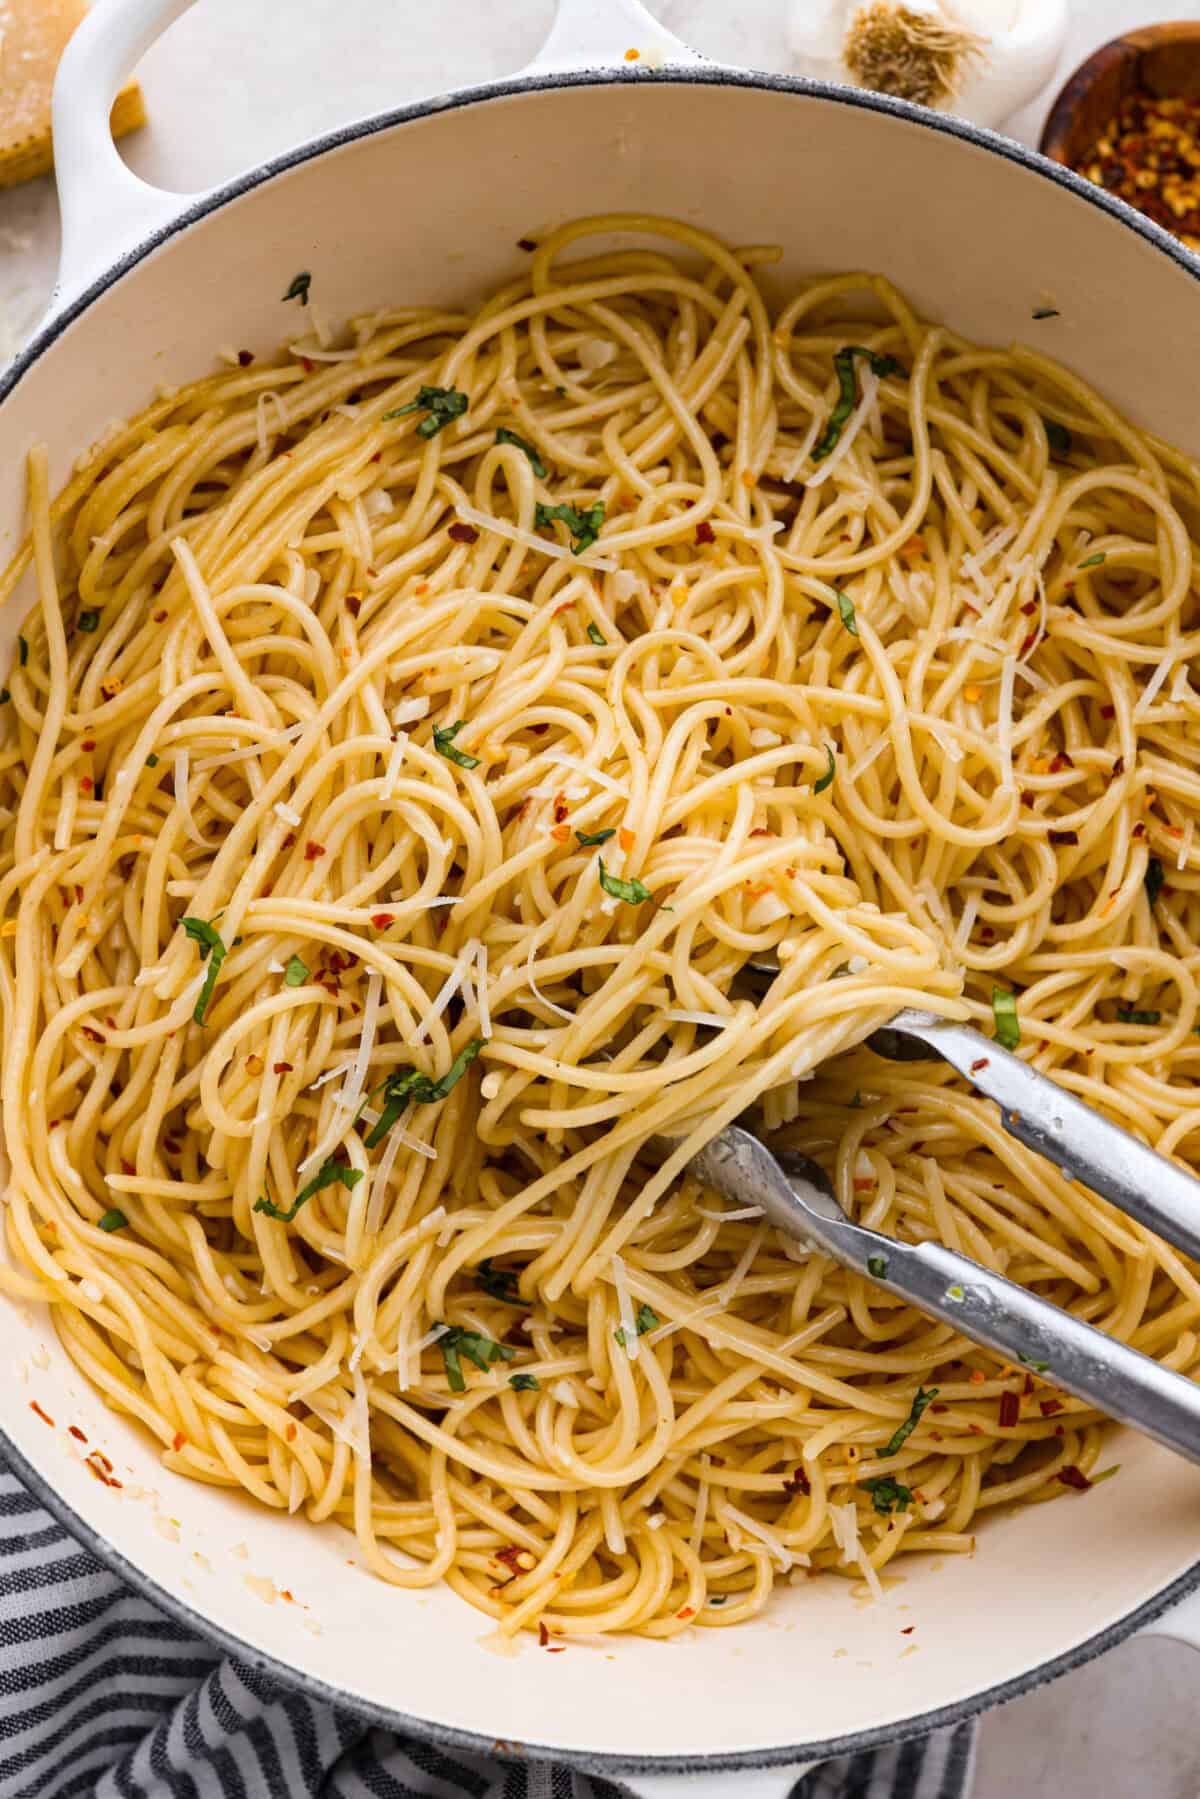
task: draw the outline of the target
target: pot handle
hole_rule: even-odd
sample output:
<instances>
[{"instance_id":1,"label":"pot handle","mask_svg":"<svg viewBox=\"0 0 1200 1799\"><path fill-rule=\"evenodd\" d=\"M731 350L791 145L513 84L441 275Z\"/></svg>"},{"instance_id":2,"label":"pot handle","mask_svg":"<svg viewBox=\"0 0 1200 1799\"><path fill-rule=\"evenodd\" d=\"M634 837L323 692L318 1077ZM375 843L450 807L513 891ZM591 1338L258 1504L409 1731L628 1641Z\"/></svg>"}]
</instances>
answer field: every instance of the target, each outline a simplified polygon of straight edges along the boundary
<instances>
[{"instance_id":1,"label":"pot handle","mask_svg":"<svg viewBox=\"0 0 1200 1799\"><path fill-rule=\"evenodd\" d=\"M113 143L109 121L112 104L132 68L157 37L191 5L194 0L96 0L67 44L54 84L52 124L56 175L62 221L62 243L58 276L48 315L52 319L123 255L187 211L202 196L173 194L146 183L126 166Z\"/></svg>"},{"instance_id":2,"label":"pot handle","mask_svg":"<svg viewBox=\"0 0 1200 1799\"><path fill-rule=\"evenodd\" d=\"M524 72L529 75L605 68L637 74L637 70L658 67L664 62L695 65L707 61L659 24L639 0L559 0L552 30L535 59Z\"/></svg>"},{"instance_id":3,"label":"pot handle","mask_svg":"<svg viewBox=\"0 0 1200 1799\"><path fill-rule=\"evenodd\" d=\"M1141 1627L1135 1634L1139 1637L1163 1637L1185 1645L1200 1652L1200 1590L1194 1590L1149 1623Z\"/></svg>"},{"instance_id":4,"label":"pot handle","mask_svg":"<svg viewBox=\"0 0 1200 1799\"><path fill-rule=\"evenodd\" d=\"M623 1776L618 1783L638 1799L787 1799L797 1783L816 1763L673 1775Z\"/></svg>"}]
</instances>

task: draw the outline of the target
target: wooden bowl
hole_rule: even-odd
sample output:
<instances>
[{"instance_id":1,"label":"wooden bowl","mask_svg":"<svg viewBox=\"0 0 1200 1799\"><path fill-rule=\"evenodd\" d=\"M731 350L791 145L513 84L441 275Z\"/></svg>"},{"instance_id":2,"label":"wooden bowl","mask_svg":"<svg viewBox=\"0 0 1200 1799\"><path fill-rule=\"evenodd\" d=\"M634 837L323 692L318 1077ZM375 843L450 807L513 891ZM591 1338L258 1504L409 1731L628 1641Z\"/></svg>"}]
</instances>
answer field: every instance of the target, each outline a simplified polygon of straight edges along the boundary
<instances>
[{"instance_id":1,"label":"wooden bowl","mask_svg":"<svg viewBox=\"0 0 1200 1799\"><path fill-rule=\"evenodd\" d=\"M1200 99L1200 21L1158 24L1131 31L1106 43L1084 62L1068 80L1053 103L1038 146L1046 156L1066 166L1081 166L1128 95L1140 91L1156 98L1174 97Z\"/></svg>"}]
</instances>

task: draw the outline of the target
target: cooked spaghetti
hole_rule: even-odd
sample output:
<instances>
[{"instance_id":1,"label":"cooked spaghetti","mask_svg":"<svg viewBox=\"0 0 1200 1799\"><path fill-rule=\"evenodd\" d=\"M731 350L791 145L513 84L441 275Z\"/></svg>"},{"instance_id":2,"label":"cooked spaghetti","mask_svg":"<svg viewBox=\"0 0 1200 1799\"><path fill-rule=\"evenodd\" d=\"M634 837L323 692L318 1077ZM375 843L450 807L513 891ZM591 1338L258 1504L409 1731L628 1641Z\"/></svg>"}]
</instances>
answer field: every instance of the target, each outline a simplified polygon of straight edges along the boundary
<instances>
[{"instance_id":1,"label":"cooked spaghetti","mask_svg":"<svg viewBox=\"0 0 1200 1799\"><path fill-rule=\"evenodd\" d=\"M832 1569L869 1584L904 1550L968 1551L981 1512L1088 1486L1103 1452L1099 1417L695 1185L684 1165L703 1140L740 1113L827 1166L847 1207L877 1230L957 1247L1176 1368L1196 1364L1200 1282L1181 1257L1004 1134L995 1110L942 1066L885 1064L858 1044L903 1003L975 1019L1171 1156L1199 1151L1200 729L1197 471L1033 349L977 349L863 273L810 281L771 315L755 272L772 258L669 221L611 216L558 229L475 314L406 307L358 320L335 344L302 277L289 290L301 336L268 365L242 353L107 437L52 499L44 454L30 459L31 537L6 578L34 595L5 692L0 933L8 1292L49 1302L63 1345L92 1384L157 1437L168 1468L355 1531L360 1561L400 1587L448 1582L510 1635L728 1626L761 1610L777 1582ZM762 992L745 968L775 956L781 972Z\"/></svg>"}]
</instances>

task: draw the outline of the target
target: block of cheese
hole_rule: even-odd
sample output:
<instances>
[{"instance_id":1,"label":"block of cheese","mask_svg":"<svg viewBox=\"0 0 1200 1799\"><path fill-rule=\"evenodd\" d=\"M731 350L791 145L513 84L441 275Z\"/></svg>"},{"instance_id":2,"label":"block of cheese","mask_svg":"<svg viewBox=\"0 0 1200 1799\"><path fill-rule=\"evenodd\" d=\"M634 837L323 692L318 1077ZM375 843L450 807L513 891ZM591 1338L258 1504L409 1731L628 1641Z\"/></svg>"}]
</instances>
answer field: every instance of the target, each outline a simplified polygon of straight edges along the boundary
<instances>
[{"instance_id":1,"label":"block of cheese","mask_svg":"<svg viewBox=\"0 0 1200 1799\"><path fill-rule=\"evenodd\" d=\"M85 10L87 0L0 0L0 187L11 186L47 172L52 167L51 98L54 77L62 51ZM118 96L111 115L114 137L143 125L145 117L140 89L132 82Z\"/></svg>"}]
</instances>

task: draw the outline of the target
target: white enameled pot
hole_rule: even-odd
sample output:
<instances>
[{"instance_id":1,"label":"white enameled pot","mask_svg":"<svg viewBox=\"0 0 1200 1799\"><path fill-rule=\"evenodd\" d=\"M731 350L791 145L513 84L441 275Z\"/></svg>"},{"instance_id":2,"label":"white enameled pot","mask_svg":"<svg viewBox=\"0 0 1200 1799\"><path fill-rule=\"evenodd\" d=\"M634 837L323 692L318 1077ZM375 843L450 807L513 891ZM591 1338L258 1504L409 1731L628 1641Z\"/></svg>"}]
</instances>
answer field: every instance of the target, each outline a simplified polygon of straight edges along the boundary
<instances>
[{"instance_id":1,"label":"white enameled pot","mask_svg":"<svg viewBox=\"0 0 1200 1799\"><path fill-rule=\"evenodd\" d=\"M130 175L107 137L108 105L131 64L189 0L100 0L69 49L59 77L54 128L65 224L62 278L50 319L0 384L0 556L6 559L24 531L24 451L45 440L56 486L80 451L154 389L208 369L219 345L271 350L296 323L279 298L295 270L308 268L328 319L388 302L465 298L513 272L520 236L576 209L660 212L703 223L735 241L784 245L779 287L800 273L860 267L886 270L925 311L988 343L1030 337L1096 382L1113 402L1166 437L1200 453L1200 263L1157 229L1054 165L978 128L853 91L711 66L669 38L633 0L567 0L541 58L520 78L435 99L324 138L203 196L167 196ZM955 1720L1073 1666L1142 1626L1189 1639L1200 1631L1200 1551L1200 1471L1127 1434L1114 1450L1122 1472L1090 1493L988 1522L975 1557L906 1562L882 1603L864 1603L839 1579L784 1589L765 1617L737 1631L698 1631L671 1645L639 1640L575 1645L554 1656L527 1642L508 1660L480 1645L487 1623L450 1593L405 1594L357 1568L352 1540L165 1472L149 1439L107 1411L62 1355L45 1315L4 1305L3 1451L74 1534L158 1602L283 1679L399 1727L467 1747L565 1759L661 1796L702 1772L712 1794L783 1794L801 1763ZM112 1458L119 1489L94 1479L71 1425ZM19 596L0 621L0 660L6 662L25 603ZM1030 312L1050 303L1059 315L1031 327Z\"/></svg>"}]
</instances>

